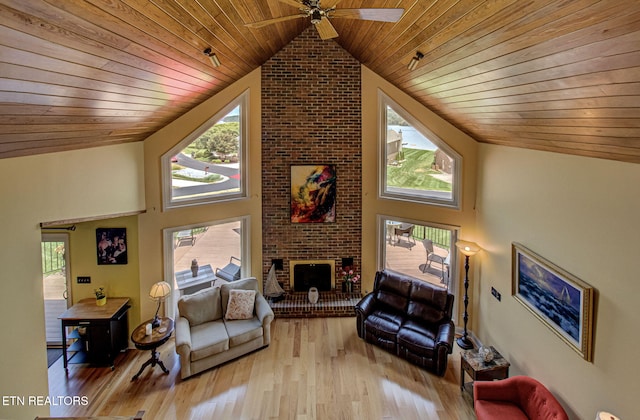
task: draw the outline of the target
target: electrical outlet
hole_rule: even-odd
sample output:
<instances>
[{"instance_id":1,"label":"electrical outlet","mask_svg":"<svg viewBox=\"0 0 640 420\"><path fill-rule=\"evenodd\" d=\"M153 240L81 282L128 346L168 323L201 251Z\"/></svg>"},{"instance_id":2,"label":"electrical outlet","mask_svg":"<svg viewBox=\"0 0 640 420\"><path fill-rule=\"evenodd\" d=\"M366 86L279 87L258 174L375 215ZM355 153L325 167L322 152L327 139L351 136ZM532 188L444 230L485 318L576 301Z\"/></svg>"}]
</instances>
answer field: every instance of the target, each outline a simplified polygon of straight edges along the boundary
<instances>
[{"instance_id":1,"label":"electrical outlet","mask_svg":"<svg viewBox=\"0 0 640 420\"><path fill-rule=\"evenodd\" d=\"M91 283L91 279L90 276L78 276L77 279L77 283L80 284L87 284Z\"/></svg>"},{"instance_id":2,"label":"electrical outlet","mask_svg":"<svg viewBox=\"0 0 640 420\"><path fill-rule=\"evenodd\" d=\"M491 289L491 294L499 301L501 301L501 295L493 286Z\"/></svg>"}]
</instances>

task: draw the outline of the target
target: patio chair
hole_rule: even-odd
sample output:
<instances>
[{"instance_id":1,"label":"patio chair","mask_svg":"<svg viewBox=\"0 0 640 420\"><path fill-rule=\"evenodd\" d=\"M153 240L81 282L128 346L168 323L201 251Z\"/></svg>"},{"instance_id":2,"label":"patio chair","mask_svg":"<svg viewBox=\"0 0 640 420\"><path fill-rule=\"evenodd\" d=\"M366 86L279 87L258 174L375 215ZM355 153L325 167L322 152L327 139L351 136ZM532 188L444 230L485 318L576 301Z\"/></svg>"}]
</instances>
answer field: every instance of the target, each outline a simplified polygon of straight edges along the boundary
<instances>
[{"instance_id":1,"label":"patio chair","mask_svg":"<svg viewBox=\"0 0 640 420\"><path fill-rule=\"evenodd\" d=\"M188 229L190 230L184 230L177 232L175 236L176 240L174 247L175 248L181 246L182 242L189 242L192 247L195 243L196 238L193 233L193 229Z\"/></svg>"},{"instance_id":2,"label":"patio chair","mask_svg":"<svg viewBox=\"0 0 640 420\"><path fill-rule=\"evenodd\" d=\"M445 276L444 278L446 267L446 260L449 253L445 249L446 255L440 255L435 253L434 250L433 241L429 239L424 239L422 242L425 248L426 252L427 259L422 272L424 273L431 265L433 261L440 263L441 267L441 277L443 284L445 281Z\"/></svg>"},{"instance_id":3,"label":"patio chair","mask_svg":"<svg viewBox=\"0 0 640 420\"><path fill-rule=\"evenodd\" d=\"M227 281L228 282L232 282L240 279L241 271L241 260L237 258L232 256L229 263L225 267L221 268L216 268L215 275L216 277Z\"/></svg>"},{"instance_id":4,"label":"patio chair","mask_svg":"<svg viewBox=\"0 0 640 420\"><path fill-rule=\"evenodd\" d=\"M413 233L414 225L403 225L400 227L395 228L394 232L397 239L397 244L399 244L402 237L408 238L407 241L410 251L412 247L411 243L412 241L414 246L416 243L413 237Z\"/></svg>"}]
</instances>

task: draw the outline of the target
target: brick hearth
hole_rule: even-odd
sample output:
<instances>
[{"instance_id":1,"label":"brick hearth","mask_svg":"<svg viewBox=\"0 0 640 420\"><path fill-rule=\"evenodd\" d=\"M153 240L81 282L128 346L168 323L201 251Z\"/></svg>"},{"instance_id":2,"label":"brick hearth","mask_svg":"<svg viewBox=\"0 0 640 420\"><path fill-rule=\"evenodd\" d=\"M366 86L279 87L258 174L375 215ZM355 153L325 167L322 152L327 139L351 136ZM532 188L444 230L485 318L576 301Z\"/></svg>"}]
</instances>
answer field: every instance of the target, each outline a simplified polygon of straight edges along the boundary
<instances>
[{"instance_id":1,"label":"brick hearth","mask_svg":"<svg viewBox=\"0 0 640 420\"><path fill-rule=\"evenodd\" d=\"M354 306L359 302L362 297L359 293L320 292L317 304L311 304L308 299L307 293L287 293L284 299L276 302L268 301L276 317L287 318L339 317L355 316Z\"/></svg>"}]
</instances>

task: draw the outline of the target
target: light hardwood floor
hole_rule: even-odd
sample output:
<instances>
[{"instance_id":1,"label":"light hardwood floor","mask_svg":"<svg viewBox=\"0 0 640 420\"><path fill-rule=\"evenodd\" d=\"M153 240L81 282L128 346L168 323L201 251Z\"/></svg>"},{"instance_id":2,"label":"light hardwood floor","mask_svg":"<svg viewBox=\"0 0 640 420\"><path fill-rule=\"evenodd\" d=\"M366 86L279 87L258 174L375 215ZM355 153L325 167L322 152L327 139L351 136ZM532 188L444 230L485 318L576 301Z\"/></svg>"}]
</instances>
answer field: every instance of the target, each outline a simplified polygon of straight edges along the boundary
<instances>
[{"instance_id":1,"label":"light hardwood floor","mask_svg":"<svg viewBox=\"0 0 640 420\"><path fill-rule=\"evenodd\" d=\"M89 404L85 406L53 406L51 416L132 416L141 410L145 411L144 419L419 419L474 419L471 397L461 393L459 385L460 359L458 346L450 357L446 374L442 379L361 340L356 334L355 317L346 318L275 319L272 325L272 344L266 348L183 381L179 377L179 363L172 340L160 348L160 357L171 373L163 374L159 368L147 369L136 382L130 379L149 356L149 352L129 350L119 356L115 370L71 365L66 377L60 358L49 370L50 396L86 396Z\"/></svg>"}]
</instances>

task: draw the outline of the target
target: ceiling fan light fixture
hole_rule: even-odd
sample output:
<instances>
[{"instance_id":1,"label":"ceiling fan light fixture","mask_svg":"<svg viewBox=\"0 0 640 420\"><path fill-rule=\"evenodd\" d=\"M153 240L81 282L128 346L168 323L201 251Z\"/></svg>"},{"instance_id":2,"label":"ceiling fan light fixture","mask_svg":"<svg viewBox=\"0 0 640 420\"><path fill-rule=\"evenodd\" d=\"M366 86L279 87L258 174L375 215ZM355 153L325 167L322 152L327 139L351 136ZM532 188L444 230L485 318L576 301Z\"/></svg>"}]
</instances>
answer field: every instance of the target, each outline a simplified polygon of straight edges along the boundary
<instances>
[{"instance_id":1,"label":"ceiling fan light fixture","mask_svg":"<svg viewBox=\"0 0 640 420\"><path fill-rule=\"evenodd\" d=\"M316 9L312 11L311 16L311 23L313 24L319 24L322 18L322 14L320 10L318 9Z\"/></svg>"},{"instance_id":2,"label":"ceiling fan light fixture","mask_svg":"<svg viewBox=\"0 0 640 420\"><path fill-rule=\"evenodd\" d=\"M209 59L214 67L218 68L221 64L217 56L212 50L212 49L208 47L203 52Z\"/></svg>"},{"instance_id":3,"label":"ceiling fan light fixture","mask_svg":"<svg viewBox=\"0 0 640 420\"><path fill-rule=\"evenodd\" d=\"M416 69L420 60L424 57L424 56L425 55L418 51L414 57L412 57L407 67L409 71L412 71Z\"/></svg>"}]
</instances>

